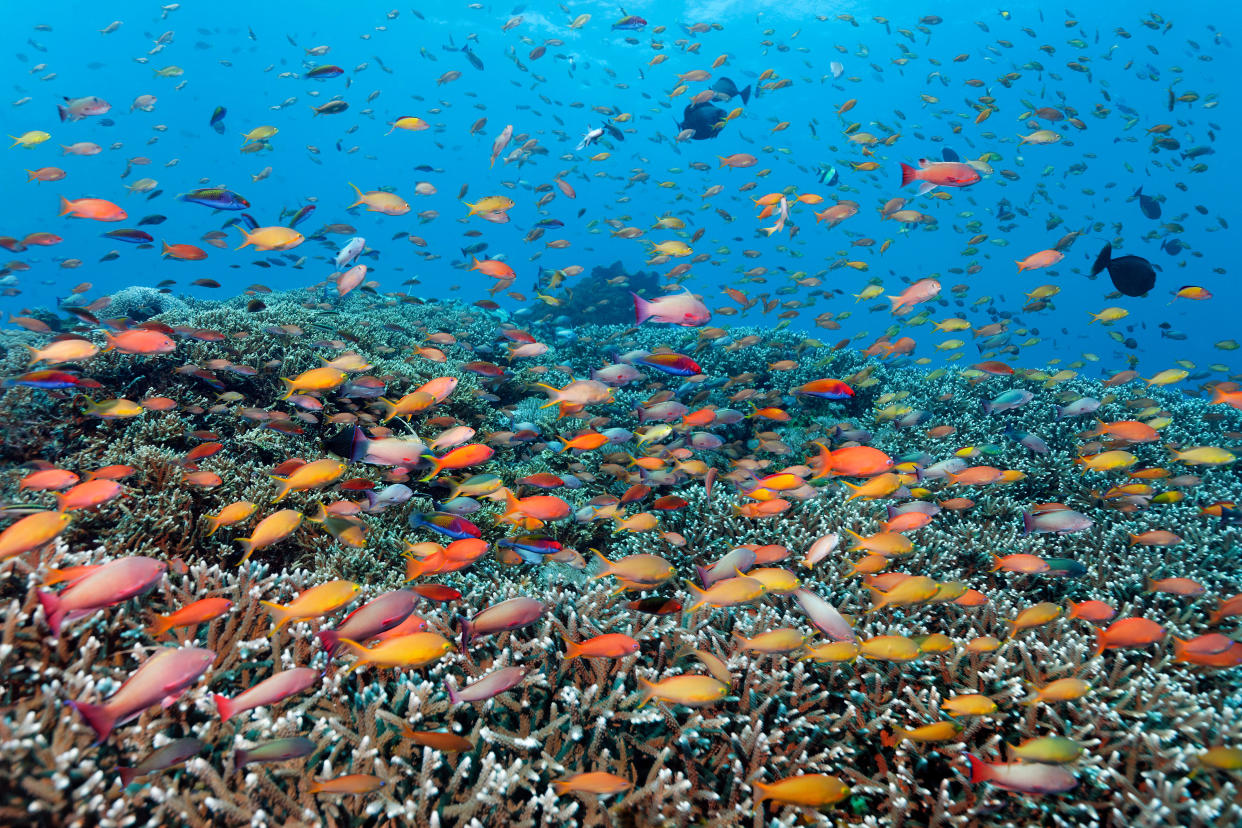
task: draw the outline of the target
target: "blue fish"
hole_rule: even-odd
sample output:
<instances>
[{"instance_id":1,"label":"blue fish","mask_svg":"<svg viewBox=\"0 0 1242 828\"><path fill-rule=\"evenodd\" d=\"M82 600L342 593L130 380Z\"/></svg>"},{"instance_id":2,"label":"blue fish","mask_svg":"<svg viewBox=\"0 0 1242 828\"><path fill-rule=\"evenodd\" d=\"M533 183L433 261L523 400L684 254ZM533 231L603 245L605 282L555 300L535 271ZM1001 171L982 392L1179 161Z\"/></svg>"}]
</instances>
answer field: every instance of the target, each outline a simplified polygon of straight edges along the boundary
<instances>
[{"instance_id":1,"label":"blue fish","mask_svg":"<svg viewBox=\"0 0 1242 828\"><path fill-rule=\"evenodd\" d=\"M423 527L456 540L481 537L481 530L471 522L455 515L435 512L426 515L414 512L409 515L409 525L414 528Z\"/></svg>"},{"instance_id":2,"label":"blue fish","mask_svg":"<svg viewBox=\"0 0 1242 828\"><path fill-rule=\"evenodd\" d=\"M251 206L249 201L235 192L222 188L202 188L179 195L178 199L185 202L195 203L221 210L236 211L246 209Z\"/></svg>"}]
</instances>

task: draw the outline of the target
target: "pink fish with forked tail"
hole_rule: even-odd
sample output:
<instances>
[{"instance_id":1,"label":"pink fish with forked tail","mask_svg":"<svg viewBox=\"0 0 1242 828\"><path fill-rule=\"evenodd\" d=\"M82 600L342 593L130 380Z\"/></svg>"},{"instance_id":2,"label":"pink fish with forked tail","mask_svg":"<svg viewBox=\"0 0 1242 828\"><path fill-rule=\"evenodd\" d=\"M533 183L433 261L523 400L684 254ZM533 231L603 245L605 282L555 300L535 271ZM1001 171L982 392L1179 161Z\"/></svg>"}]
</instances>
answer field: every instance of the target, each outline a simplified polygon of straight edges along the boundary
<instances>
[{"instance_id":1,"label":"pink fish with forked tail","mask_svg":"<svg viewBox=\"0 0 1242 828\"><path fill-rule=\"evenodd\" d=\"M71 583L68 588L59 594L40 590L38 596L53 635L59 636L63 623L88 615L102 608L113 606L150 590L162 579L167 570L167 563L148 557L132 556L110 561Z\"/></svg>"},{"instance_id":2,"label":"pink fish with forked tail","mask_svg":"<svg viewBox=\"0 0 1242 828\"><path fill-rule=\"evenodd\" d=\"M891 312L895 315L904 315L916 305L929 300L938 295L941 289L941 283L934 279L926 278L917 281L896 296L887 296L892 303Z\"/></svg>"},{"instance_id":3,"label":"pink fish with forked tail","mask_svg":"<svg viewBox=\"0 0 1242 828\"><path fill-rule=\"evenodd\" d=\"M502 602L482 610L471 619L460 618L463 649L476 638L500 632L518 629L534 623L544 616L547 608L539 601L525 597L517 597Z\"/></svg>"},{"instance_id":4,"label":"pink fish with forked tail","mask_svg":"<svg viewBox=\"0 0 1242 828\"><path fill-rule=\"evenodd\" d=\"M650 300L645 299L632 292L635 303L636 322L640 324L648 320L660 323L671 324L687 327L696 327L704 325L711 320L711 313L700 299L687 289L681 293L660 297Z\"/></svg>"},{"instance_id":5,"label":"pink fish with forked tail","mask_svg":"<svg viewBox=\"0 0 1242 828\"><path fill-rule=\"evenodd\" d=\"M115 727L137 717L147 709L158 703L171 706L183 691L198 681L215 660L216 654L208 649L188 647L184 648L161 648L135 671L112 696L99 705L70 700L69 705L75 709L97 734L97 744L105 740Z\"/></svg>"},{"instance_id":6,"label":"pink fish with forked tail","mask_svg":"<svg viewBox=\"0 0 1242 828\"><path fill-rule=\"evenodd\" d=\"M257 707L265 707L307 690L319 680L320 672L307 666L277 672L246 690L231 699L219 694L213 694L213 699L220 713L222 721L227 721L235 715Z\"/></svg>"}]
</instances>

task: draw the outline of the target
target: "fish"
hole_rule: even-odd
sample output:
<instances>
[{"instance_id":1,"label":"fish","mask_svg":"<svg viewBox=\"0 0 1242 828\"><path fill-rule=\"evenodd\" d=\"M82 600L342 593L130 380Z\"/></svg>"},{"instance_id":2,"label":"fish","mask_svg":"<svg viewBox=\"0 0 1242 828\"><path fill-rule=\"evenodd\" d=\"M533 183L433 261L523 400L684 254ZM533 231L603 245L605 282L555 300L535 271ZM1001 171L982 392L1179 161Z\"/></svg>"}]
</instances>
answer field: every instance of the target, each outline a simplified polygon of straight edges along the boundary
<instances>
[{"instance_id":1,"label":"fish","mask_svg":"<svg viewBox=\"0 0 1242 828\"><path fill-rule=\"evenodd\" d=\"M689 137L695 140L707 140L717 137L726 122L727 113L722 109L708 102L702 102L688 105L684 110L681 121L677 123L678 129L690 132Z\"/></svg>"},{"instance_id":2,"label":"fish","mask_svg":"<svg viewBox=\"0 0 1242 828\"><path fill-rule=\"evenodd\" d=\"M1106 243L1094 260L1091 270L1091 276L1095 276L1106 269L1115 288L1124 295L1136 297L1145 295L1155 286L1156 278L1155 270L1149 261L1139 256L1131 255L1113 258L1111 243Z\"/></svg>"},{"instance_id":3,"label":"fish","mask_svg":"<svg viewBox=\"0 0 1242 828\"><path fill-rule=\"evenodd\" d=\"M736 85L730 78L722 76L713 83L710 88L715 94L715 100L724 101L728 101L735 97L741 97L744 106L748 104L751 95L752 85L748 85L740 89Z\"/></svg>"}]
</instances>

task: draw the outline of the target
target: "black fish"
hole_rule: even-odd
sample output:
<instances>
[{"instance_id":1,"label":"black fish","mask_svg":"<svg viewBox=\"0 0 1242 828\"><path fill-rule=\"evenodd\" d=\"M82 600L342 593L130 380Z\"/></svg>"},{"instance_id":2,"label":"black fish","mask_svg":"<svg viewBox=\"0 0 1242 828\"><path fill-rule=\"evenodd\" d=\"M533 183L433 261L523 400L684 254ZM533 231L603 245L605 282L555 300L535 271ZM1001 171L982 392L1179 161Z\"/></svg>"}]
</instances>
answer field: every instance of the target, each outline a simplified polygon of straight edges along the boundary
<instances>
[{"instance_id":1,"label":"black fish","mask_svg":"<svg viewBox=\"0 0 1242 828\"><path fill-rule=\"evenodd\" d=\"M468 60L475 69L482 71L484 70L484 65L474 52L467 46L462 47L461 51L466 55Z\"/></svg>"},{"instance_id":2,"label":"black fish","mask_svg":"<svg viewBox=\"0 0 1242 828\"><path fill-rule=\"evenodd\" d=\"M1177 255L1187 247L1179 238L1170 238L1164 240L1161 245L1161 249L1170 255Z\"/></svg>"},{"instance_id":3,"label":"black fish","mask_svg":"<svg viewBox=\"0 0 1242 828\"><path fill-rule=\"evenodd\" d=\"M727 113L722 109L709 103L690 104L684 110L682 122L678 124L679 129L684 130L690 129L694 131L691 137L696 140L703 140L716 137L722 129Z\"/></svg>"},{"instance_id":4,"label":"black fish","mask_svg":"<svg viewBox=\"0 0 1242 828\"><path fill-rule=\"evenodd\" d=\"M960 157L956 151L947 147L942 149L942 157L945 162L960 162Z\"/></svg>"},{"instance_id":5,"label":"black fish","mask_svg":"<svg viewBox=\"0 0 1242 828\"><path fill-rule=\"evenodd\" d=\"M1106 268L1116 289L1125 295L1134 297L1144 295L1154 287L1156 279L1156 273L1150 262L1139 256L1129 255L1118 258L1112 258L1112 243L1105 245L1094 262L1091 273L1094 276Z\"/></svg>"},{"instance_id":6,"label":"black fish","mask_svg":"<svg viewBox=\"0 0 1242 828\"><path fill-rule=\"evenodd\" d=\"M224 134L225 128L223 120L228 111L222 106L217 106L214 110L210 118L209 125L219 134Z\"/></svg>"},{"instance_id":7,"label":"black fish","mask_svg":"<svg viewBox=\"0 0 1242 828\"><path fill-rule=\"evenodd\" d=\"M744 105L748 103L751 92L751 84L740 90L731 79L723 76L710 87L717 94L715 99L722 100L729 100L736 96L741 96Z\"/></svg>"},{"instance_id":8,"label":"black fish","mask_svg":"<svg viewBox=\"0 0 1242 828\"><path fill-rule=\"evenodd\" d=\"M166 220L166 216L158 214L153 214L145 217L138 222L138 226L157 225L161 224Z\"/></svg>"},{"instance_id":9,"label":"black fish","mask_svg":"<svg viewBox=\"0 0 1242 828\"><path fill-rule=\"evenodd\" d=\"M1134 197L1138 198L1142 213L1149 219L1158 219L1162 214L1162 209L1158 199L1143 195L1141 187L1134 193Z\"/></svg>"}]
</instances>

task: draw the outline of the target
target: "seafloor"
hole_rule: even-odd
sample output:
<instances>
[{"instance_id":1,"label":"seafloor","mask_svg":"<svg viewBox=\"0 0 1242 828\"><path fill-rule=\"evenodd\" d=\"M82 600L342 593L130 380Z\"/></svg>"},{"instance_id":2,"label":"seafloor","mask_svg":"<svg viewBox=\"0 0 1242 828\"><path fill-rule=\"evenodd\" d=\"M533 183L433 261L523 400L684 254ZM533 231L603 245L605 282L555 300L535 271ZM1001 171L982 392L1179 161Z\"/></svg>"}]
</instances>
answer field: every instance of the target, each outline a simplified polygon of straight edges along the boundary
<instances>
[{"instance_id":1,"label":"seafloor","mask_svg":"<svg viewBox=\"0 0 1242 828\"><path fill-rule=\"evenodd\" d=\"M1219 600L1239 590L1239 525L1202 511L1239 493L1237 465L1187 467L1172 460L1168 446L1237 446L1242 412L1138 381L1105 389L1097 379L925 373L785 333L737 327L712 340L693 328L529 325L546 354L507 361L506 315L470 306L355 295L328 310L298 293L263 295L264 310L247 312L247 297L216 303L127 291L107 312L116 317L153 301L161 323L223 333L219 342L179 335L175 353L152 357L106 352L80 367L95 399L170 397L177 407L112 421L85 416L83 390L4 389L1 494L11 515L28 506L55 508L51 493L18 490L32 460L80 473L117 463L134 467L121 498L79 513L55 544L5 560L0 571L0 823L11 825L890 825L1240 825L1242 817L1236 774L1199 761L1207 747L1242 747L1239 671L1176 662L1174 639L1236 630L1237 618L1209 619ZM640 481L633 442L575 455L546 445L589 426L586 420L558 417L535 382L561 386L633 350L665 347L693 356L708 379L694 384L653 372L588 410L592 428L637 428L636 408L666 388L692 409L776 406L792 415L787 423L753 417L701 429L722 438L720 448L692 452L720 475L709 498L700 473L654 474L650 498L622 507L630 515L673 492L689 505L659 513L656 530L630 533L577 513L544 529L583 558L529 565L490 555L464 570L427 578L462 591L459 602L421 601L416 612L453 641L456 619L515 595L535 596L548 610L536 625L476 640L426 669L329 670L313 690L222 724L210 693L233 696L281 668L327 664L314 632L406 578L405 542L437 539L407 519L433 510L445 487L411 481L412 500L365 516L365 545L349 549L313 522L237 567L245 524L207 535L205 516L236 500L254 500L264 516L277 490L269 472L290 458L319 459L349 417L373 418L368 401L327 394L318 413L279 403L280 381L349 350L361 355L394 398L437 376L458 376L460 387L410 425L426 441L452 417L497 450L480 468L506 480L549 471L577 485L554 490L576 510ZM630 610L612 578L594 579L593 547L613 561L640 552L672 561L680 578L652 593L691 602L682 580L741 544L786 546L785 568L850 618L859 641L883 635L948 635L953 645L905 663L872 659L820 664L794 653L742 653L737 637L790 626L822 642L791 595L773 594L742 606L652 616ZM736 480L806 463L818 440L834 448L858 439L923 468L954 456L1021 473L1013 481L966 487L941 479L914 480L887 500L857 498L831 477L776 517L742 517ZM940 511L889 569L967 585L987 597L981 607L934 601L872 613L846 530L871 535L910 491L928 502L968 497L973 507ZM100 746L66 702L106 698L157 645L192 642L216 652L215 666L179 700L122 725ZM169 572L152 592L68 623L59 639L51 637L36 593L51 571L138 554L169 561ZM1081 743L1074 791L1034 796L969 782L964 753L1001 763L1015 744L1052 733ZM733 680L729 697L703 709L642 701L640 680L703 671L694 648L725 658ZM1133 468L1093 473L1074 462L1093 447L1095 420L1168 419L1156 442L1126 447L1139 458ZM1161 624L1167 633L1156 645L1095 652L1097 626L1068 614L1070 603L1092 599ZM361 584L363 598L321 620L292 624L275 633L260 599L285 603L303 589L338 577ZM820 808L755 804L754 785L801 773L833 774L852 788L846 799ZM988 694L999 706L945 742L893 740L892 731L941 721L943 700L966 693ZM522 684L485 703L450 706L445 688L513 663L531 668ZM231 598L231 613L156 641L145 629L153 618L208 595ZM117 774L172 738L199 737L203 754L123 788ZM286 736L309 736L315 753L293 761L233 769L234 749ZM1090 529L1072 534L1023 534L1023 511L1055 501L1091 517ZM563 640L616 632L639 639L641 652L629 658L565 660ZM609 771L634 783L620 796L556 795L550 782L584 771ZM1066 575L993 571L993 557L1020 553L1078 562ZM314 781L352 773L378 775L386 784L368 795L311 794ZM1091 691L1074 701L1023 705L1032 688L1066 676L1085 679ZM186 453L205 440L211 431L225 448L196 464L223 479L215 488L186 483ZM839 403L789 395L798 385L827 376L850 382L857 396ZM4 331L6 377L26 371L26 345L44 345L47 335ZM453 729L475 747L455 754L415 745L403 732ZM1058 619L1009 637L1016 613L1045 600L1065 608ZM1035 393L1029 405L986 417L979 403L1014 387ZM1168 469L1143 494L1108 492L1139 467ZM831 531L842 534L841 548L810 568L799 564L812 542ZM358 492L294 491L281 505L302 511ZM513 531L493 521L499 505L486 501L470 518L492 543ZM1085 396L1103 401L1093 416L1058 419L1055 406ZM1201 596L1148 591L1148 579L1193 578ZM209 369L213 382L182 368L215 360L256 367L255 376ZM1183 539L1171 547L1132 544L1131 534L1166 529ZM1051 451L1038 455L1003 434L1008 429L1039 435ZM462 367L473 360L505 365L507 377L494 381ZM249 407L292 414L282 427L238 412ZM343 476L380 481L386 469L356 463Z\"/></svg>"}]
</instances>

